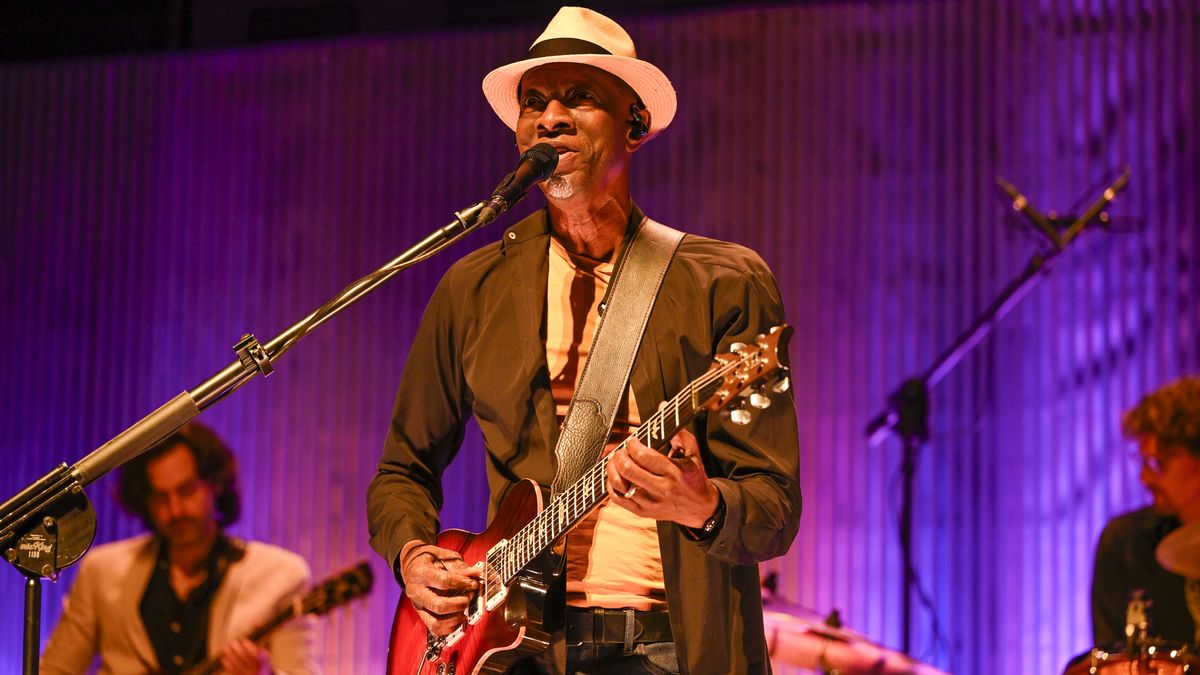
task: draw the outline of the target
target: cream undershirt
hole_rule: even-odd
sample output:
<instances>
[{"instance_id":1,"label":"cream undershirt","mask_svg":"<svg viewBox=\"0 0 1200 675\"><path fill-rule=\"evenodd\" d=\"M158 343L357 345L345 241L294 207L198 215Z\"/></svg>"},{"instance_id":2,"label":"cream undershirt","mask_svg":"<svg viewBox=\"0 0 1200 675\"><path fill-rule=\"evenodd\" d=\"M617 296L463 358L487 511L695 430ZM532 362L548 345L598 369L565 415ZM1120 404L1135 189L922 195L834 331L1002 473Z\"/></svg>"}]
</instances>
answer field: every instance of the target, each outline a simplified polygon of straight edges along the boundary
<instances>
[{"instance_id":1,"label":"cream undershirt","mask_svg":"<svg viewBox=\"0 0 1200 675\"><path fill-rule=\"evenodd\" d=\"M567 604L574 606L666 610L665 591L656 522L606 502L569 533L566 546ZM579 374L588 356L598 318L597 308L607 288L614 265L569 254L555 238L551 237L547 286L547 313L546 354L558 419L564 419ZM604 451L609 452L641 422L631 387L618 411L613 433Z\"/></svg>"}]
</instances>

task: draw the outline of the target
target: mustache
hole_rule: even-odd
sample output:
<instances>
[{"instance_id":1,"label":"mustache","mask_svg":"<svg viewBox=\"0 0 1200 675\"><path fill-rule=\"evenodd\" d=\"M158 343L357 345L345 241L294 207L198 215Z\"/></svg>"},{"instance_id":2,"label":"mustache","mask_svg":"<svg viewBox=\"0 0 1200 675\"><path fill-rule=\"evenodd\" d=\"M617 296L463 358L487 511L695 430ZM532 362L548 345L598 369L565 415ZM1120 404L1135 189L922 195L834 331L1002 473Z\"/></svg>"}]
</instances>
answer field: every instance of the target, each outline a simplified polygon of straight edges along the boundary
<instances>
[{"instance_id":1,"label":"mustache","mask_svg":"<svg viewBox=\"0 0 1200 675\"><path fill-rule=\"evenodd\" d=\"M199 525L199 519L197 518L186 516L181 517L173 518L166 523L166 528L175 528L184 525Z\"/></svg>"}]
</instances>

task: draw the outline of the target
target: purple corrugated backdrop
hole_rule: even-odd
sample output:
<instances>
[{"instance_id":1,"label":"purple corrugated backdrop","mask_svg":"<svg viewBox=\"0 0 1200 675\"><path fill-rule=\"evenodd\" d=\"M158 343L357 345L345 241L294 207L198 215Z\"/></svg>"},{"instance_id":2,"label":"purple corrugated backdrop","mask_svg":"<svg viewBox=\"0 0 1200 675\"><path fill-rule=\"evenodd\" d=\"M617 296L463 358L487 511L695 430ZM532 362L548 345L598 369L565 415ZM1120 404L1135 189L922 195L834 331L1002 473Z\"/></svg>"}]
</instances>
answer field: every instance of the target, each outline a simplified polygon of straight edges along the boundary
<instances>
[{"instance_id":1,"label":"purple corrugated backdrop","mask_svg":"<svg viewBox=\"0 0 1200 675\"><path fill-rule=\"evenodd\" d=\"M650 214L679 228L745 243L761 251L779 277L797 333L793 345L806 509L791 554L764 567L779 574L781 595L823 613L837 607L848 625L890 646L900 643L898 551L898 445L867 447L860 429L896 383L926 366L1027 262L1040 244L1012 226L992 181L1005 175L1043 209L1066 210L1115 165L1131 164L1134 181L1115 206L1113 232L1089 231L1058 261L1052 272L933 393L933 438L921 458L917 479L916 562L934 614L919 607L914 620L914 653L961 673L1056 672L1070 655L1089 647L1088 589L1093 542L1106 517L1144 501L1115 420L1142 392L1182 373L1200 371L1200 137L1200 8L1191 0L1033 2L837 3L619 17L675 83L682 101L675 127L645 148L634 171L635 195ZM233 361L231 346L246 330L267 339L488 191L515 161L511 139L479 95L484 72L521 54L541 25L293 44L223 51L0 66L0 416L0 497L6 497L62 460L73 462L155 407ZM368 555L363 502L415 321L442 270L458 254L496 239L495 229L401 277L300 343L269 380L254 382L202 416L239 450L248 500L236 533L295 548L321 576ZM327 673L379 672L396 590L386 582L370 599L323 621L321 641ZM446 524L480 528L486 497L474 434L451 476ZM20 576L0 572L0 672L19 670ZM107 477L90 486L102 542L134 533L137 525L116 509ZM46 630L54 621L66 582L46 587Z\"/></svg>"}]
</instances>

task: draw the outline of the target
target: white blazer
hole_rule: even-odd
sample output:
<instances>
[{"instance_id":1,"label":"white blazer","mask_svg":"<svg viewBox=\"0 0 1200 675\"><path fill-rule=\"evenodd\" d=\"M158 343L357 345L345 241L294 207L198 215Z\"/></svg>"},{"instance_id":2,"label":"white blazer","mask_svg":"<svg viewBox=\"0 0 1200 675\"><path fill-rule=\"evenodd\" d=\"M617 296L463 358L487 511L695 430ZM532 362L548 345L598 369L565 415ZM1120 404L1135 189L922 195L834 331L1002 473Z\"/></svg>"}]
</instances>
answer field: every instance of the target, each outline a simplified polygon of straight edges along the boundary
<instances>
[{"instance_id":1,"label":"white blazer","mask_svg":"<svg viewBox=\"0 0 1200 675\"><path fill-rule=\"evenodd\" d=\"M148 534L96 547L83 558L74 584L64 602L64 611L43 652L39 669L47 675L83 675L99 655L99 674L128 675L159 672L157 659L138 609L158 556L159 540ZM272 545L247 541L244 558L230 565L214 597L210 612L207 654L213 655L229 642L246 635L269 618L294 595L305 591L312 577L307 563L297 554ZM274 673L302 675L318 672L313 661L312 617L302 617L276 630L266 641Z\"/></svg>"}]
</instances>

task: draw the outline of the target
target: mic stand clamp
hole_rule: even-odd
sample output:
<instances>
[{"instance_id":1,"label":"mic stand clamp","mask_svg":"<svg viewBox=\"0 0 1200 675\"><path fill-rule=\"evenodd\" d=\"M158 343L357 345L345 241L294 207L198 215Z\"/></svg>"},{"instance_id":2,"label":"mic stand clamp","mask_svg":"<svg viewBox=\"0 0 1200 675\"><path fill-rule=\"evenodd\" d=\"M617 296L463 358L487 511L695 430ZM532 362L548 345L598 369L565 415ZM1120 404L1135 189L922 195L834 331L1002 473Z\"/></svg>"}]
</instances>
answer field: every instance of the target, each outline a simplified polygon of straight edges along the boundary
<instances>
[{"instance_id":1,"label":"mic stand clamp","mask_svg":"<svg viewBox=\"0 0 1200 675\"><path fill-rule=\"evenodd\" d=\"M239 356L239 361L245 369L260 372L265 378L275 371L270 357L256 338L252 334L246 333L234 347L235 353Z\"/></svg>"}]
</instances>

